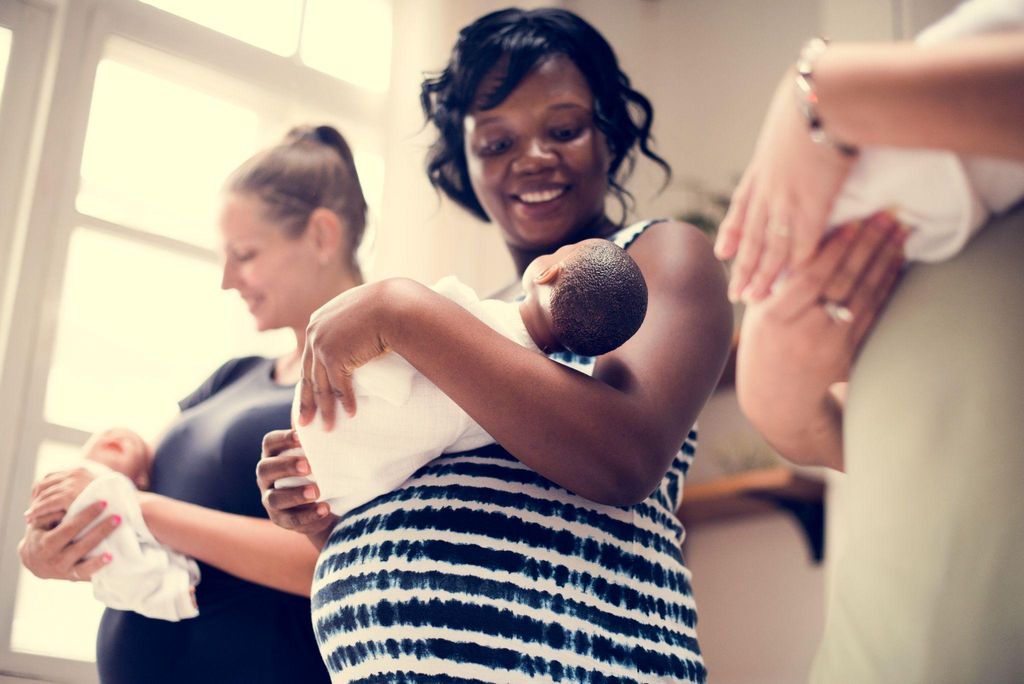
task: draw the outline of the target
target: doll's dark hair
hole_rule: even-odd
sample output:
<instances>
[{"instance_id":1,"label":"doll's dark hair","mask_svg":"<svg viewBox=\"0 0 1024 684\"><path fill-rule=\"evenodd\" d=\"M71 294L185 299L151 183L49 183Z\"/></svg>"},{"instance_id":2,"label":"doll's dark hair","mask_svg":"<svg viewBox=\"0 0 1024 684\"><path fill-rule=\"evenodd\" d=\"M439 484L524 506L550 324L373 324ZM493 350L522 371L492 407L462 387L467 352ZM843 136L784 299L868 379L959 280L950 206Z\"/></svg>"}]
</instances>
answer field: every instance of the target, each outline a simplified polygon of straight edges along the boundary
<instances>
[{"instance_id":1,"label":"doll's dark hair","mask_svg":"<svg viewBox=\"0 0 1024 684\"><path fill-rule=\"evenodd\" d=\"M632 172L635 162L635 147L661 167L668 178L672 174L669 164L650 148L653 108L645 96L631 87L630 79L620 68L614 51L599 32L576 14L562 9L543 8L533 10L507 9L487 14L461 30L445 70L426 77L421 86L421 103L427 120L435 125L440 133L427 155L427 171L430 182L456 202L484 221L489 219L470 185L465 155L463 120L473 105L481 83L497 64L503 64L505 71L498 86L486 95L482 107L489 110L503 102L527 74L545 59L557 55L565 55L582 73L594 97L594 123L606 138L611 156L607 177L610 188L622 205L624 216L632 197L622 185Z\"/></svg>"},{"instance_id":2,"label":"doll's dark hair","mask_svg":"<svg viewBox=\"0 0 1024 684\"><path fill-rule=\"evenodd\" d=\"M609 241L584 244L564 261L557 279L552 286L550 305L553 333L563 347L577 354L588 356L596 356L613 350L632 337L642 324L646 313L648 298L646 282L638 266L626 251Z\"/></svg>"},{"instance_id":3,"label":"doll's dark hair","mask_svg":"<svg viewBox=\"0 0 1024 684\"><path fill-rule=\"evenodd\" d=\"M311 213L320 206L330 209L342 219L345 229L344 256L357 273L356 251L365 232L367 208L351 150L341 133L331 126L299 126L290 130L281 142L254 155L234 171L225 182L225 191L254 195L264 203L267 219L281 225L288 235L296 238L305 231Z\"/></svg>"}]
</instances>

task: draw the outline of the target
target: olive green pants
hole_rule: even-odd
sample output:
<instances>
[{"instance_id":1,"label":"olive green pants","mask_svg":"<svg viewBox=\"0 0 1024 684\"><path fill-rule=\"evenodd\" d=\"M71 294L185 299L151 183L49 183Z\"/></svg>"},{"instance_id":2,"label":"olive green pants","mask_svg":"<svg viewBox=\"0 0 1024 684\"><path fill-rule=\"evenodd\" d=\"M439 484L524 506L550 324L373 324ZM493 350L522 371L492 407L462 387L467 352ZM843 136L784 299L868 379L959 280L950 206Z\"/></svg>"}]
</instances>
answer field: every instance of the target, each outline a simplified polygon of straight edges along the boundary
<instances>
[{"instance_id":1,"label":"olive green pants","mask_svg":"<svg viewBox=\"0 0 1024 684\"><path fill-rule=\"evenodd\" d=\"M959 256L939 264L917 264L908 271L858 359L850 383L844 428L846 474L833 528L841 540L824 637L811 677L813 683L876 684L1002 683L1024 681L1024 208L992 221Z\"/></svg>"}]
</instances>

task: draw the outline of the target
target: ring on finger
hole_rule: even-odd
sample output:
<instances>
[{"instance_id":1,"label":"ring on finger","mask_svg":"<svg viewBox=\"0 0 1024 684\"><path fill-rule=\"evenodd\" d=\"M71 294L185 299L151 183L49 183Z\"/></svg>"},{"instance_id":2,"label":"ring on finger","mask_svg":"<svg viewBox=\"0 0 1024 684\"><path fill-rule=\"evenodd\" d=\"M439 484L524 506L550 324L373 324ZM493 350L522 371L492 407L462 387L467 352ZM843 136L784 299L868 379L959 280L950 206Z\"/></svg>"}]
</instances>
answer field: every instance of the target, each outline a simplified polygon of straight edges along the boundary
<instances>
[{"instance_id":1,"label":"ring on finger","mask_svg":"<svg viewBox=\"0 0 1024 684\"><path fill-rule=\"evenodd\" d=\"M74 579L79 581L83 578L79 575L77 565L76 566L72 566L71 571L71 575Z\"/></svg>"},{"instance_id":2,"label":"ring on finger","mask_svg":"<svg viewBox=\"0 0 1024 684\"><path fill-rule=\"evenodd\" d=\"M850 324L854 319L854 314L846 305L830 300L824 300L821 305L828 317L835 323L841 323Z\"/></svg>"}]
</instances>

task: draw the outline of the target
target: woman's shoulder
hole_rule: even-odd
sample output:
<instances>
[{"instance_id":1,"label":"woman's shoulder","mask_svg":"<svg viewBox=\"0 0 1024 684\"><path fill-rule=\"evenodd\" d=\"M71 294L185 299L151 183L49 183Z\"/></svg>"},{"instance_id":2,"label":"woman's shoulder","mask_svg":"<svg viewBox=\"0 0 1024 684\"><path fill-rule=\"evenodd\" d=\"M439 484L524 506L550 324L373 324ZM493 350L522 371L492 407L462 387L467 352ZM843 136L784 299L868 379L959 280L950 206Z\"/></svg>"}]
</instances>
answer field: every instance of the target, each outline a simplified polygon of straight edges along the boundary
<instances>
[{"instance_id":1,"label":"woman's shoulder","mask_svg":"<svg viewBox=\"0 0 1024 684\"><path fill-rule=\"evenodd\" d=\"M724 266L714 257L712 241L707 235L691 224L673 219L657 219L635 223L615 234L624 241L624 246L643 271L649 287L661 285L674 287L700 285L707 286L713 291L720 290L724 302L726 281Z\"/></svg>"}]
</instances>

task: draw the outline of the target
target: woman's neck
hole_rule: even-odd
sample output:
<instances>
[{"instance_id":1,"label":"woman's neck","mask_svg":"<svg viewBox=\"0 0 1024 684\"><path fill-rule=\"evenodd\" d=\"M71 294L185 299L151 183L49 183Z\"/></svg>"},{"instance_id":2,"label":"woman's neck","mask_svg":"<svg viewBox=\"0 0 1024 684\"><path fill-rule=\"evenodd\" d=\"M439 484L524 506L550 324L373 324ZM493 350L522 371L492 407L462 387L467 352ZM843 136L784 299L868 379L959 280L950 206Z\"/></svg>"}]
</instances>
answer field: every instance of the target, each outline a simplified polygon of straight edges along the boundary
<instances>
[{"instance_id":1,"label":"woman's neck","mask_svg":"<svg viewBox=\"0 0 1024 684\"><path fill-rule=\"evenodd\" d=\"M513 260L517 273L521 277L528 265L538 256L549 254L564 245L573 243L590 238L601 237L607 237L615 232L620 227L611 221L604 213L593 220L584 224L577 230L559 242L547 246L535 248L524 248L516 246L507 245Z\"/></svg>"},{"instance_id":2,"label":"woman's neck","mask_svg":"<svg viewBox=\"0 0 1024 684\"><path fill-rule=\"evenodd\" d=\"M301 376L301 360L303 347L299 346L297 349L276 359L274 369L274 378L276 383L282 385L288 385L297 383ZM305 336L303 331L302 337L304 342Z\"/></svg>"}]
</instances>

